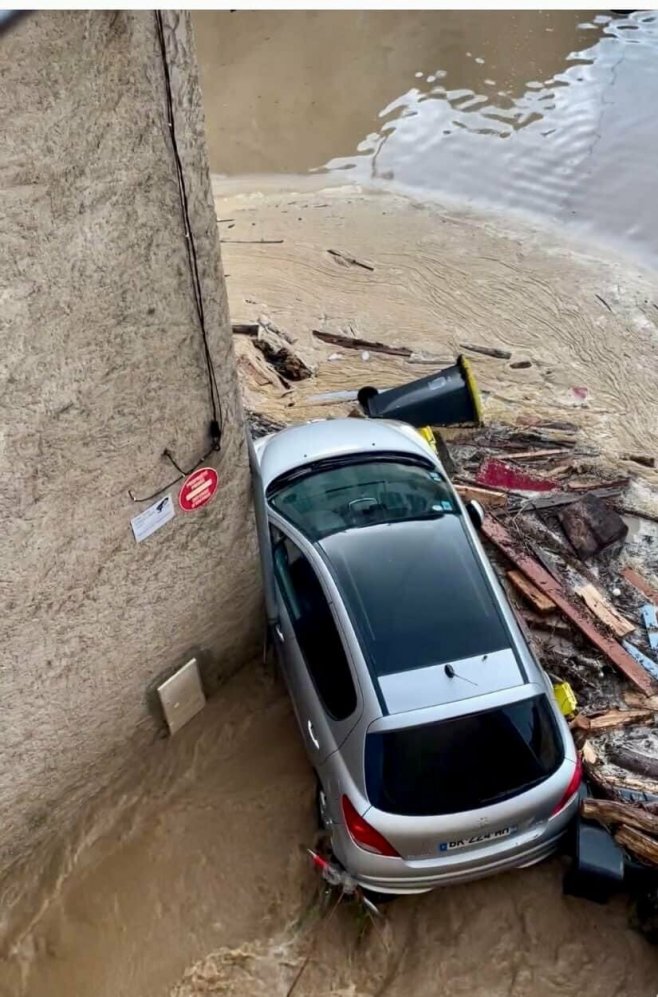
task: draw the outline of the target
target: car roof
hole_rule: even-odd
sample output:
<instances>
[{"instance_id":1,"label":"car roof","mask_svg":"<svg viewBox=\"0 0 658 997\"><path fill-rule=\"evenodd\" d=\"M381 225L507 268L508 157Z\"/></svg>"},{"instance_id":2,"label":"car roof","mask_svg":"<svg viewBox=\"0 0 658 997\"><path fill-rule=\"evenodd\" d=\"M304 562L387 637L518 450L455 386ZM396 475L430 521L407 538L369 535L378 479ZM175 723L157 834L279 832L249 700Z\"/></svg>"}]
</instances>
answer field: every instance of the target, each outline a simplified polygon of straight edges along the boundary
<instances>
[{"instance_id":1,"label":"car roof","mask_svg":"<svg viewBox=\"0 0 658 997\"><path fill-rule=\"evenodd\" d=\"M316 544L341 594L383 708L387 713L401 713L482 696L525 685L528 679L500 606L470 540L462 514L449 513L437 519L403 521L361 527L331 534Z\"/></svg>"},{"instance_id":2,"label":"car roof","mask_svg":"<svg viewBox=\"0 0 658 997\"><path fill-rule=\"evenodd\" d=\"M390 421L355 418L345 418L312 422L288 428L255 442L265 490L278 477L296 468L312 462L333 457L358 453L395 452L428 458L433 458L432 452L418 432L406 425Z\"/></svg>"}]
</instances>

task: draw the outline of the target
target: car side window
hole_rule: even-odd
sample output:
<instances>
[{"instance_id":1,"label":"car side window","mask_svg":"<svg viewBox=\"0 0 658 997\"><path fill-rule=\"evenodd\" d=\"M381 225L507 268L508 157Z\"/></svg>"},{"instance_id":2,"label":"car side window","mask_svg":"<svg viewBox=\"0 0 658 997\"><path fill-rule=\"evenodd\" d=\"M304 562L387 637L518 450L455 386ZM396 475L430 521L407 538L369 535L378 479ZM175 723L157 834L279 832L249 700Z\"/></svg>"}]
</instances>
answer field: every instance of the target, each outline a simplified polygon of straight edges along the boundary
<instances>
[{"instance_id":1,"label":"car side window","mask_svg":"<svg viewBox=\"0 0 658 997\"><path fill-rule=\"evenodd\" d=\"M320 699L329 715L336 721L347 719L357 706L357 695L346 653L327 599L313 567L296 545L277 531L273 531L274 547L273 554L275 573L284 597L298 642Z\"/></svg>"}]
</instances>

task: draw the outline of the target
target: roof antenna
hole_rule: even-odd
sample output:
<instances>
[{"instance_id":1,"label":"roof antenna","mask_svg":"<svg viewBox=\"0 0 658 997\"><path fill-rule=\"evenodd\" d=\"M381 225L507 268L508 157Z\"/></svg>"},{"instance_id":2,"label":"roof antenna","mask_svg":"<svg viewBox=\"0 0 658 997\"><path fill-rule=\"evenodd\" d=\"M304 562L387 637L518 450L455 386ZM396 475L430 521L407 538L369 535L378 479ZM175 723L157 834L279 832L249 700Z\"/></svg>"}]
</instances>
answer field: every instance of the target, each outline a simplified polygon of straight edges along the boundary
<instances>
[{"instance_id":1,"label":"roof antenna","mask_svg":"<svg viewBox=\"0 0 658 997\"><path fill-rule=\"evenodd\" d=\"M465 681L472 685L476 686L479 684L472 681L464 676L457 674L452 664L446 664L444 667L444 671L447 677L452 679L452 678L456 677Z\"/></svg>"}]
</instances>

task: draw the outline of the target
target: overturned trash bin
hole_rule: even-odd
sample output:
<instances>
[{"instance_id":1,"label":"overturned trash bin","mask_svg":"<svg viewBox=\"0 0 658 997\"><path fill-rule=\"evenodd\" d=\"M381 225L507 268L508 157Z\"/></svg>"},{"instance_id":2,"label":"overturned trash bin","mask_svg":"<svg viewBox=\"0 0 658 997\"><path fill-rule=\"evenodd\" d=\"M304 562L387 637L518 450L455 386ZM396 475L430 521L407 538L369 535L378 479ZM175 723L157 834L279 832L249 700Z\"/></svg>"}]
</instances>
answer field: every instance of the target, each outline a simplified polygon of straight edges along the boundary
<instances>
[{"instance_id":1,"label":"overturned trash bin","mask_svg":"<svg viewBox=\"0 0 658 997\"><path fill-rule=\"evenodd\" d=\"M466 423L482 423L481 401L474 376L468 361L465 357L459 356L455 364L431 375L398 387L381 391L373 387L366 386L360 389L357 398L365 414L372 418L389 418L406 422L416 427L431 425L445 426Z\"/></svg>"}]
</instances>

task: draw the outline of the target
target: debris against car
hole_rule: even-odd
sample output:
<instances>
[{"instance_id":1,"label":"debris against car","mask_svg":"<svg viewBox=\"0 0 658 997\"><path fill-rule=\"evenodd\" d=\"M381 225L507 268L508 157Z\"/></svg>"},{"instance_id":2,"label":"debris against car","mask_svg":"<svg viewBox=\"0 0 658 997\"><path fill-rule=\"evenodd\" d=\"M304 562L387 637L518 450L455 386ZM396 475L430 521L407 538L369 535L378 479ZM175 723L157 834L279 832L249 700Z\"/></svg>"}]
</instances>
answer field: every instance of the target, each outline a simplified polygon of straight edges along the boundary
<instances>
[{"instance_id":1,"label":"debris against car","mask_svg":"<svg viewBox=\"0 0 658 997\"><path fill-rule=\"evenodd\" d=\"M496 422L453 427L460 416L472 423L481 421L480 399L454 367L458 406L449 403L428 409L428 389L442 373L382 393L367 389L356 392L361 407L350 415L384 419L399 416L414 424L431 446L431 433L422 428L420 416L427 417L434 434L433 448L462 501L480 510L482 538L524 636L551 679L554 699L567 719L579 750L590 793L577 826L575 870L590 882L585 893L573 874L568 892L603 896L612 884L633 882L633 869L644 891L636 902L644 911L658 909L658 832L653 821L638 823L635 813L658 815L658 614L658 494L652 461L628 462L626 454L601 453L574 423L520 413L516 424ZM613 811L617 821L603 820L603 810L590 805L592 799L635 809ZM459 855L461 839L446 840L446 852ZM358 510L376 517L376 508Z\"/></svg>"},{"instance_id":2,"label":"debris against car","mask_svg":"<svg viewBox=\"0 0 658 997\"><path fill-rule=\"evenodd\" d=\"M618 478L619 467L581 443L577 429L562 431L556 452L548 453L553 430L544 439L542 427L491 425L475 430L463 429L454 434L450 444L456 487L491 487L507 501L488 505L483 532L499 555L495 566L547 672L572 687L578 701L570 722L592 793L582 804L583 818L608 828L614 836L613 844L629 863L657 871L643 880L658 890L658 624L658 527L651 509L645 515L642 543L634 539L635 518L626 514L626 493L633 488L634 478ZM546 445L546 453L533 464L533 475L515 467L515 452L527 453L529 432L537 433L532 442Z\"/></svg>"}]
</instances>

